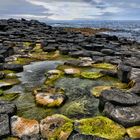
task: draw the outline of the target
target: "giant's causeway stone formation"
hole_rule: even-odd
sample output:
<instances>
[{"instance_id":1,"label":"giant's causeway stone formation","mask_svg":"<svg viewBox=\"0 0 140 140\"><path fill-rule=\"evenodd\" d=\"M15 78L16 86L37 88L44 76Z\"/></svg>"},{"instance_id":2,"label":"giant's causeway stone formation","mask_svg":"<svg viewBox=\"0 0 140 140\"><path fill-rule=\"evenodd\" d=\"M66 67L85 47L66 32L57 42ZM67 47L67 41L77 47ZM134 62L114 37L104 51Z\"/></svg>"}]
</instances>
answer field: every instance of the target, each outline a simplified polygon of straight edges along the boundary
<instances>
[{"instance_id":1,"label":"giant's causeway stone formation","mask_svg":"<svg viewBox=\"0 0 140 140\"><path fill-rule=\"evenodd\" d=\"M79 29L59 27L53 27L44 23L34 20L29 21L25 19L18 20L14 19L9 19L5 20L0 20L0 140L47 140L123 140L140 139L140 56L140 45L138 42L110 35L102 32L110 29Z\"/></svg>"}]
</instances>

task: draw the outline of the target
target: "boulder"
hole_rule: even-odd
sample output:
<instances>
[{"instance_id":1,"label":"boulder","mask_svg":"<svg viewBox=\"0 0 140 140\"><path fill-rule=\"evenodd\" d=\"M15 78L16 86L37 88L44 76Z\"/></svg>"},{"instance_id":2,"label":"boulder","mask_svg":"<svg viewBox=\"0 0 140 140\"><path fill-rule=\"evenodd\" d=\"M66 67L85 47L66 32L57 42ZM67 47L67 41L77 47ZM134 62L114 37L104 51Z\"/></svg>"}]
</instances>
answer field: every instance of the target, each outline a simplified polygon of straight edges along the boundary
<instances>
[{"instance_id":1,"label":"boulder","mask_svg":"<svg viewBox=\"0 0 140 140\"><path fill-rule=\"evenodd\" d=\"M117 105L127 106L138 105L136 104L140 103L140 97L132 93L126 92L122 90L114 88L115 89L106 90L102 91L100 96L100 100L101 104L104 104L106 102L110 102Z\"/></svg>"},{"instance_id":2,"label":"boulder","mask_svg":"<svg viewBox=\"0 0 140 140\"><path fill-rule=\"evenodd\" d=\"M112 56L114 55L114 51L110 49L103 49L100 51L104 54Z\"/></svg>"},{"instance_id":3,"label":"boulder","mask_svg":"<svg viewBox=\"0 0 140 140\"><path fill-rule=\"evenodd\" d=\"M5 31L7 26L8 26L8 24L0 22L0 31Z\"/></svg>"},{"instance_id":4,"label":"boulder","mask_svg":"<svg viewBox=\"0 0 140 140\"><path fill-rule=\"evenodd\" d=\"M26 135L27 136L32 136L38 134L39 134L39 123L35 120L31 120L16 116L13 116L11 119L11 132L13 136L16 136L21 138L22 137Z\"/></svg>"},{"instance_id":5,"label":"boulder","mask_svg":"<svg viewBox=\"0 0 140 140\"><path fill-rule=\"evenodd\" d=\"M100 73L101 73L108 76L117 78L117 72L113 70L101 70Z\"/></svg>"},{"instance_id":6,"label":"boulder","mask_svg":"<svg viewBox=\"0 0 140 140\"><path fill-rule=\"evenodd\" d=\"M65 99L65 95L56 93L57 94L45 93L38 93L35 97L36 103L39 105L50 107L58 107L62 105L64 103Z\"/></svg>"},{"instance_id":7,"label":"boulder","mask_svg":"<svg viewBox=\"0 0 140 140\"><path fill-rule=\"evenodd\" d=\"M96 63L102 63L104 61L104 57L98 56L92 56L93 61Z\"/></svg>"},{"instance_id":8,"label":"boulder","mask_svg":"<svg viewBox=\"0 0 140 140\"><path fill-rule=\"evenodd\" d=\"M99 44L93 43L95 44L90 44L83 46L84 49L94 51L99 51L104 48L104 45L103 44Z\"/></svg>"},{"instance_id":9,"label":"boulder","mask_svg":"<svg viewBox=\"0 0 140 140\"><path fill-rule=\"evenodd\" d=\"M23 70L23 65L19 64L4 64L4 69L6 70L10 70L18 72L22 72Z\"/></svg>"},{"instance_id":10,"label":"boulder","mask_svg":"<svg viewBox=\"0 0 140 140\"><path fill-rule=\"evenodd\" d=\"M68 54L72 57L78 58L79 57L90 57L90 53L86 51L74 51L76 52L71 52Z\"/></svg>"},{"instance_id":11,"label":"boulder","mask_svg":"<svg viewBox=\"0 0 140 140\"><path fill-rule=\"evenodd\" d=\"M131 127L127 129L127 133L129 136L130 137L135 139L139 139L140 137L140 126L133 126L135 127Z\"/></svg>"},{"instance_id":12,"label":"boulder","mask_svg":"<svg viewBox=\"0 0 140 140\"><path fill-rule=\"evenodd\" d=\"M41 140L41 138L40 134L36 134L31 136L24 135L19 139L21 140ZM14 140L20 140L18 139L11 139Z\"/></svg>"},{"instance_id":13,"label":"boulder","mask_svg":"<svg viewBox=\"0 0 140 140\"><path fill-rule=\"evenodd\" d=\"M92 51L91 54L92 57L98 56L102 57L100 56L104 56L106 55L102 53L97 51Z\"/></svg>"},{"instance_id":14,"label":"boulder","mask_svg":"<svg viewBox=\"0 0 140 140\"><path fill-rule=\"evenodd\" d=\"M0 55L0 63L4 63L5 59L3 55Z\"/></svg>"},{"instance_id":15,"label":"boulder","mask_svg":"<svg viewBox=\"0 0 140 140\"><path fill-rule=\"evenodd\" d=\"M15 104L8 102L4 101L0 101L0 114L9 114L7 115L11 116L15 114L17 109Z\"/></svg>"},{"instance_id":16,"label":"boulder","mask_svg":"<svg viewBox=\"0 0 140 140\"><path fill-rule=\"evenodd\" d=\"M139 105L127 107L115 106L110 103L106 103L104 109L104 111L103 111L106 116L112 119L125 127L129 127L133 126L140 125L140 107Z\"/></svg>"},{"instance_id":17,"label":"boulder","mask_svg":"<svg viewBox=\"0 0 140 140\"><path fill-rule=\"evenodd\" d=\"M129 66L125 66L127 65L120 64L118 67L118 77L122 82L127 83L130 81L131 72L132 68Z\"/></svg>"},{"instance_id":18,"label":"boulder","mask_svg":"<svg viewBox=\"0 0 140 140\"><path fill-rule=\"evenodd\" d=\"M76 133L78 134L75 134L71 135L69 139L67 140L106 140L108 139L97 137L98 136L87 135Z\"/></svg>"},{"instance_id":19,"label":"boulder","mask_svg":"<svg viewBox=\"0 0 140 140\"><path fill-rule=\"evenodd\" d=\"M35 99L37 104L42 106L51 107L58 107L62 105L66 99L66 95L65 97L63 89L50 87L47 87L47 88L39 90L34 91L35 95Z\"/></svg>"},{"instance_id":20,"label":"boulder","mask_svg":"<svg viewBox=\"0 0 140 140\"><path fill-rule=\"evenodd\" d=\"M4 46L0 46L0 55L1 55L5 58L10 56L14 54L14 49L12 47Z\"/></svg>"},{"instance_id":21,"label":"boulder","mask_svg":"<svg viewBox=\"0 0 140 140\"><path fill-rule=\"evenodd\" d=\"M52 76L57 75L61 75L63 73L59 70L55 69L54 70L50 70L45 73L46 77L49 78Z\"/></svg>"},{"instance_id":22,"label":"boulder","mask_svg":"<svg viewBox=\"0 0 140 140\"><path fill-rule=\"evenodd\" d=\"M9 120L9 116L6 114L0 114L0 139L1 139L6 136L10 135L10 131Z\"/></svg>"},{"instance_id":23,"label":"boulder","mask_svg":"<svg viewBox=\"0 0 140 140\"><path fill-rule=\"evenodd\" d=\"M140 96L140 82L136 82L132 88L128 90L131 92Z\"/></svg>"},{"instance_id":24,"label":"boulder","mask_svg":"<svg viewBox=\"0 0 140 140\"><path fill-rule=\"evenodd\" d=\"M79 75L80 74L80 70L76 68L66 68L65 70L64 68L64 73L67 75Z\"/></svg>"},{"instance_id":25,"label":"boulder","mask_svg":"<svg viewBox=\"0 0 140 140\"><path fill-rule=\"evenodd\" d=\"M43 50L45 52L52 52L56 51L56 48L55 47L47 46L48 47L44 47Z\"/></svg>"},{"instance_id":26,"label":"boulder","mask_svg":"<svg viewBox=\"0 0 140 140\"><path fill-rule=\"evenodd\" d=\"M83 119L75 121L74 126L74 130L80 133L80 134L89 135L95 136L107 139L115 139L113 140L121 139L125 134L126 133L125 128L124 128L111 120L105 117L101 116L96 116L98 117Z\"/></svg>"},{"instance_id":27,"label":"boulder","mask_svg":"<svg viewBox=\"0 0 140 140\"><path fill-rule=\"evenodd\" d=\"M43 138L48 139L52 139L67 140L73 130L73 124L72 120L71 120L68 118L64 116L59 114L54 114L56 115L49 116L42 120L41 119L40 126L41 134Z\"/></svg>"},{"instance_id":28,"label":"boulder","mask_svg":"<svg viewBox=\"0 0 140 140\"><path fill-rule=\"evenodd\" d=\"M114 35L110 35L105 33L98 33L94 36L97 38L105 38L106 40L113 41L118 41L118 37Z\"/></svg>"},{"instance_id":29,"label":"boulder","mask_svg":"<svg viewBox=\"0 0 140 140\"><path fill-rule=\"evenodd\" d=\"M6 75L2 72L0 72L0 79L3 79L5 76Z\"/></svg>"},{"instance_id":30,"label":"boulder","mask_svg":"<svg viewBox=\"0 0 140 140\"><path fill-rule=\"evenodd\" d=\"M97 87L93 87L90 91L92 95L96 97L100 97L102 91L106 90L111 89L111 86L95 86Z\"/></svg>"},{"instance_id":31,"label":"boulder","mask_svg":"<svg viewBox=\"0 0 140 140\"><path fill-rule=\"evenodd\" d=\"M20 83L19 79L18 79L14 77L14 78L9 79L7 78L0 80L0 88L4 89L8 89L9 88Z\"/></svg>"},{"instance_id":32,"label":"boulder","mask_svg":"<svg viewBox=\"0 0 140 140\"><path fill-rule=\"evenodd\" d=\"M62 55L68 55L69 51L69 48L65 47L59 47L59 50Z\"/></svg>"},{"instance_id":33,"label":"boulder","mask_svg":"<svg viewBox=\"0 0 140 140\"><path fill-rule=\"evenodd\" d=\"M67 65L79 67L87 67L92 66L93 62L92 61L88 61L76 60L69 60L67 61L63 64Z\"/></svg>"},{"instance_id":34,"label":"boulder","mask_svg":"<svg viewBox=\"0 0 140 140\"><path fill-rule=\"evenodd\" d=\"M139 58L135 57L130 57L132 58L129 58L124 61L125 65L132 66L130 67L136 68L140 68L140 63Z\"/></svg>"}]
</instances>

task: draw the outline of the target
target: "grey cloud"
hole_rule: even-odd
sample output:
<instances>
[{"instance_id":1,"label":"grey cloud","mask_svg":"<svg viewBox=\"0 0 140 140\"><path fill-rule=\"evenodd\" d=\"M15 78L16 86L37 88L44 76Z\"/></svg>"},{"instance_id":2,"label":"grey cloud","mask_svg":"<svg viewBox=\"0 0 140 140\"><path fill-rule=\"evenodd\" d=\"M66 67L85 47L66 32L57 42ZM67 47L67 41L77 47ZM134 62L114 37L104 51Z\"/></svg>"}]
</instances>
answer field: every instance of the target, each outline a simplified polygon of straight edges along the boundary
<instances>
[{"instance_id":1,"label":"grey cloud","mask_svg":"<svg viewBox=\"0 0 140 140\"><path fill-rule=\"evenodd\" d=\"M44 8L41 6L39 6L33 5L29 3L24 0L4 0L0 5L0 17L5 17L9 15L18 15L16 14L20 15L21 13L21 15L25 14L23 15L27 14L39 16L40 15L47 15L45 16L52 14L48 12L50 11L49 10Z\"/></svg>"}]
</instances>

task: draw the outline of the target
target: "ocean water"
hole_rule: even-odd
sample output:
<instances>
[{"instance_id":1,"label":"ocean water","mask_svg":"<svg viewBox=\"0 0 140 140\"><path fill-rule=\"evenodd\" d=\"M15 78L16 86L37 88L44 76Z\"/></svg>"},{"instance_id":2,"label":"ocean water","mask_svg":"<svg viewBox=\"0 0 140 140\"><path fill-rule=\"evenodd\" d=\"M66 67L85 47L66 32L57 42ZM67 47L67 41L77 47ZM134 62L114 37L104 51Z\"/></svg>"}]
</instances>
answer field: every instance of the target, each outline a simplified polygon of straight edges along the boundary
<instances>
[{"instance_id":1,"label":"ocean water","mask_svg":"<svg viewBox=\"0 0 140 140\"><path fill-rule=\"evenodd\" d=\"M115 30L112 32L106 32L113 35L117 35L117 36L126 38L132 40L137 40L135 41L140 42L140 20L132 21L120 20L122 21L118 20L106 20L102 21L69 21L49 22L47 23L55 27L75 27L77 28L82 27L99 28L107 28Z\"/></svg>"}]
</instances>

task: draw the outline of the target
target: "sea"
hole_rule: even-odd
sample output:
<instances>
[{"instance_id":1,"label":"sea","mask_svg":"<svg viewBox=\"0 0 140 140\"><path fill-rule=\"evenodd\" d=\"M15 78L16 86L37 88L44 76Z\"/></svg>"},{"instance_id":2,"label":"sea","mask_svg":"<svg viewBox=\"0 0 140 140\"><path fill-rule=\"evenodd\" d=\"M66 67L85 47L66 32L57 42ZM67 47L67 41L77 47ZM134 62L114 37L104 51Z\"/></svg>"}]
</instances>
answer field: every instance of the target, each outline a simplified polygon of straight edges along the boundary
<instances>
[{"instance_id":1,"label":"sea","mask_svg":"<svg viewBox=\"0 0 140 140\"><path fill-rule=\"evenodd\" d=\"M134 40L140 43L140 20L129 20L131 21L127 20L100 20L96 21L51 21L46 23L48 24L55 27L67 27L84 28L88 27L93 28L108 28L114 30L110 32L106 32L107 34L116 35L116 36L126 38L130 40Z\"/></svg>"}]
</instances>

